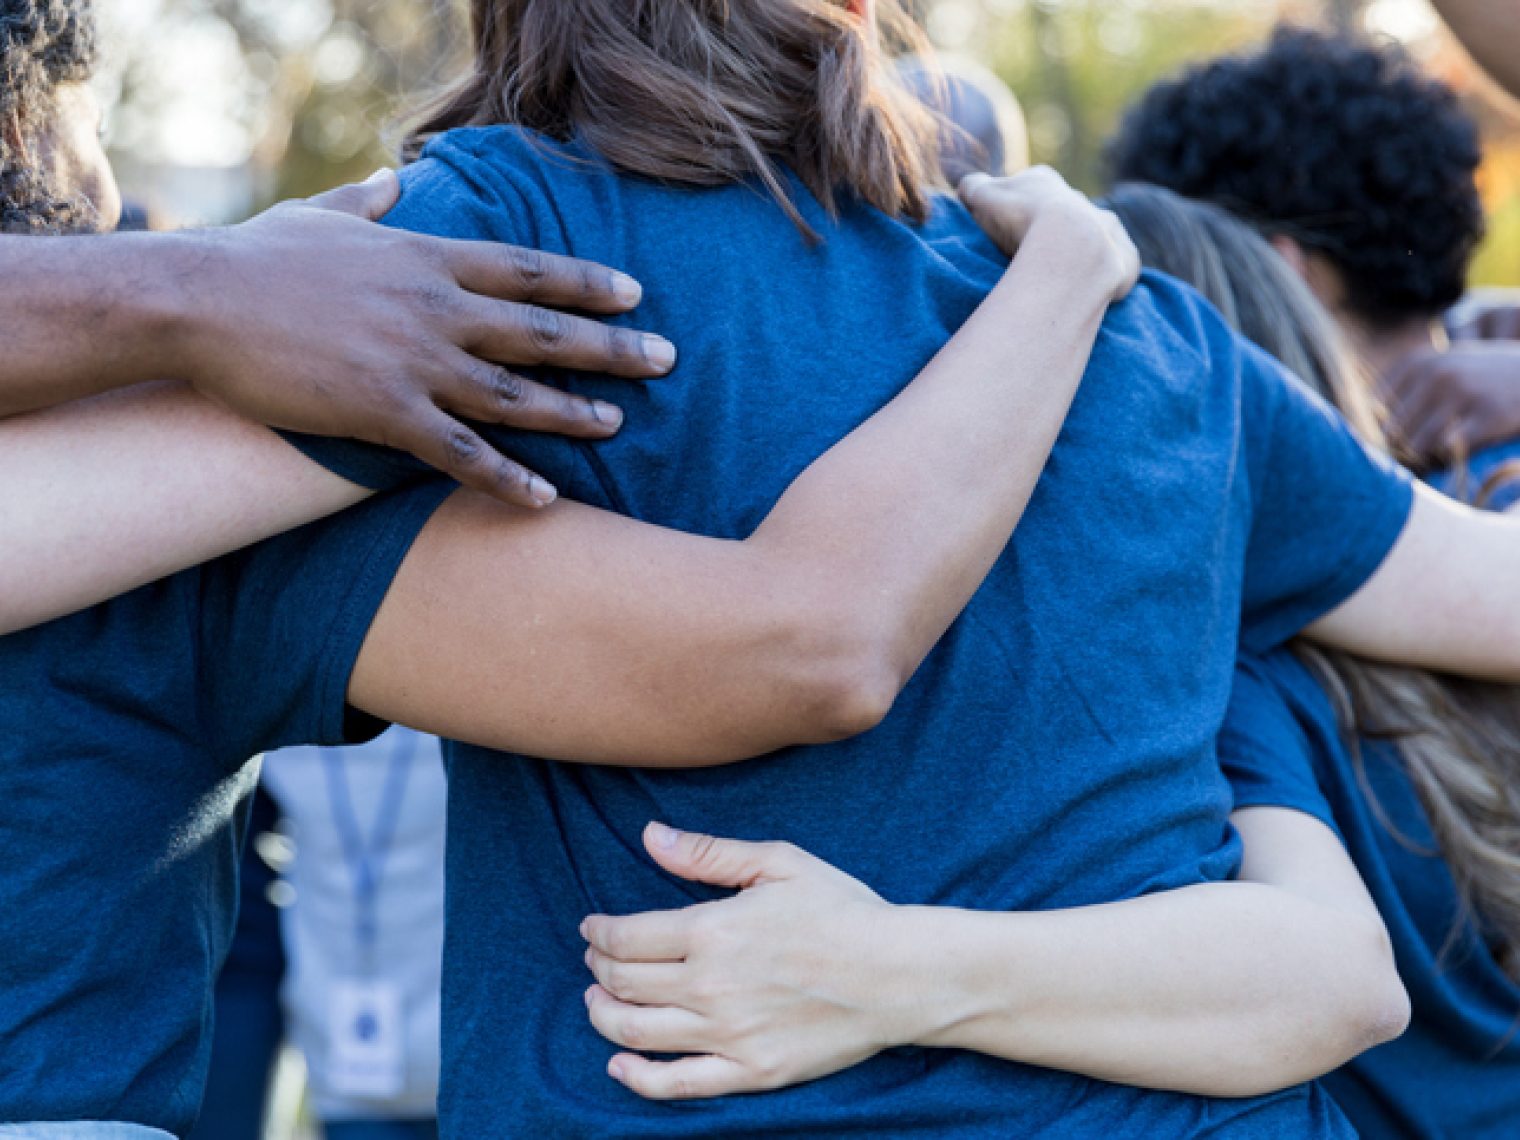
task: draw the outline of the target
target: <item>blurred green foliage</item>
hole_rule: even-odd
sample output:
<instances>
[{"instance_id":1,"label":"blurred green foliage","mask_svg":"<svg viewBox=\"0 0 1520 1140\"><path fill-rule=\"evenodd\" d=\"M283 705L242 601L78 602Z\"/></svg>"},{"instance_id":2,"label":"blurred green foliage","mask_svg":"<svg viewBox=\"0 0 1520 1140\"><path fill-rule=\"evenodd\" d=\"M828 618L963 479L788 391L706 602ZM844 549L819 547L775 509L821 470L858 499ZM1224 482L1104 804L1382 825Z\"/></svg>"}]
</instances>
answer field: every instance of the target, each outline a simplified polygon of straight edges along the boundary
<instances>
[{"instance_id":1,"label":"blurred green foliage","mask_svg":"<svg viewBox=\"0 0 1520 1140\"><path fill-rule=\"evenodd\" d=\"M161 33L178 25L215 21L234 35L244 66L226 81L240 85L256 203L311 193L367 173L393 156L398 116L458 73L465 60L465 0L100 0L107 7L157 5L153 26L125 61L122 98L127 117L140 124L162 115L159 102L167 97L157 72L169 47ZM1096 191L1104 185L1102 148L1127 104L1149 84L1187 62L1245 46L1262 36L1278 18L1359 21L1367 0L917 0L916 7L941 45L980 60L1006 79L1025 105L1035 160L1053 164L1080 186ZM1484 184L1493 214L1492 236L1474 272L1477 282L1520 285L1520 118L1487 101L1482 112L1494 156ZM1471 68L1460 55L1442 47L1437 53L1443 74L1471 86Z\"/></svg>"}]
</instances>

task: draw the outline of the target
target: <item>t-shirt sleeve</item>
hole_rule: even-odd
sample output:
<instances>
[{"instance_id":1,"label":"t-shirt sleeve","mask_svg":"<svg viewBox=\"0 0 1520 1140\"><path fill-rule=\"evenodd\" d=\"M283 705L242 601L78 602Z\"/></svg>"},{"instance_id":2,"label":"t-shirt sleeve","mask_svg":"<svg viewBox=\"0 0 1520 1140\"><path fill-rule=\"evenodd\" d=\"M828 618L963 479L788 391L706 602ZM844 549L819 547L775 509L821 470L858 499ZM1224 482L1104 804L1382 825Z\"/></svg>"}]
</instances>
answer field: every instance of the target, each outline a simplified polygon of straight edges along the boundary
<instances>
[{"instance_id":1,"label":"t-shirt sleeve","mask_svg":"<svg viewBox=\"0 0 1520 1140\"><path fill-rule=\"evenodd\" d=\"M1241 342L1243 440L1252 519L1243 580L1242 644L1248 651L1263 653L1284 643L1353 595L1382 564L1408 521L1413 501L1412 480L1408 473L1363 445L1337 411L1264 352Z\"/></svg>"},{"instance_id":2,"label":"t-shirt sleeve","mask_svg":"<svg viewBox=\"0 0 1520 1140\"><path fill-rule=\"evenodd\" d=\"M294 744L342 745L368 739L383 726L350 713L346 700L349 681L366 635L400 567L417 536L453 488L435 481L377 497L342 513L228 556L204 567L197 630L203 731L216 749L246 756Z\"/></svg>"},{"instance_id":3,"label":"t-shirt sleeve","mask_svg":"<svg viewBox=\"0 0 1520 1140\"><path fill-rule=\"evenodd\" d=\"M387 227L448 239L537 245L531 212L508 178L501 176L500 163L488 163L477 157L467 140L472 132L460 132L460 139L447 136L430 145L420 160L401 171L402 194L397 204L381 223ZM353 483L372 490L387 490L437 476L436 472L410 454L356 440L283 432L279 434L311 460Z\"/></svg>"},{"instance_id":4,"label":"t-shirt sleeve","mask_svg":"<svg viewBox=\"0 0 1520 1140\"><path fill-rule=\"evenodd\" d=\"M1314 744L1295 714L1287 696L1271 678L1269 666L1262 660L1247 656L1237 662L1229 708L1218 742L1220 764L1234 792L1235 808L1274 807L1301 811L1337 829L1330 806L1319 786L1315 771Z\"/></svg>"}]
</instances>

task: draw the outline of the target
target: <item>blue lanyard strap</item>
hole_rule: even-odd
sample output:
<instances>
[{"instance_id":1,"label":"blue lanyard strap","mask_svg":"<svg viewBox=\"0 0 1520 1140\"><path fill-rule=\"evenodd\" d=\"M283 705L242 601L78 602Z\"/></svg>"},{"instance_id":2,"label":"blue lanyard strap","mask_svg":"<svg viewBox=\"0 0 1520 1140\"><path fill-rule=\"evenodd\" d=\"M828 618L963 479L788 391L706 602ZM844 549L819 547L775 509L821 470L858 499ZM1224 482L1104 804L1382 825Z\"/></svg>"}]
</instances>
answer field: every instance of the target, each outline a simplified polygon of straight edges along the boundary
<instances>
[{"instance_id":1,"label":"blue lanyard strap","mask_svg":"<svg viewBox=\"0 0 1520 1140\"><path fill-rule=\"evenodd\" d=\"M350 791L344 749L324 748L320 750L335 826L353 882L355 905L355 936L362 963L366 969L373 965L372 956L378 937L377 902L386 859L398 824L406 787L419 739L408 732L392 750L373 831L367 841L363 834ZM373 758L361 758L361 763L372 763Z\"/></svg>"}]
</instances>

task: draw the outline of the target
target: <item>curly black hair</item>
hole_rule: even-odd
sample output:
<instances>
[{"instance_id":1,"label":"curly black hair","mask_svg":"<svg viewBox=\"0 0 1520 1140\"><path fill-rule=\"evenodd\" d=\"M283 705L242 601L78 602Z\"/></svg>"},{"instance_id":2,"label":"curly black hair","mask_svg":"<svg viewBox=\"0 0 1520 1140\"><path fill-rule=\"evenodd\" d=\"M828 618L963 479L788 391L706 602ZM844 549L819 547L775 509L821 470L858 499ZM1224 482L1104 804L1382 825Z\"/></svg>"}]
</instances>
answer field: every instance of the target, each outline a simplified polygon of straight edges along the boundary
<instances>
[{"instance_id":1,"label":"curly black hair","mask_svg":"<svg viewBox=\"0 0 1520 1140\"><path fill-rule=\"evenodd\" d=\"M93 74L96 60L96 30L93 0L0 0L0 129L0 232L37 234L81 231L95 228L95 213L89 205L52 185L33 157L37 134L53 110L53 94L61 84L87 80Z\"/></svg>"},{"instance_id":2,"label":"curly black hair","mask_svg":"<svg viewBox=\"0 0 1520 1140\"><path fill-rule=\"evenodd\" d=\"M1251 54L1211 60L1153 87L1129 113L1107 151L1114 179L1154 183L1190 197L1216 202L1271 234L1287 235L1329 258L1346 280L1349 306L1363 319L1380 326L1435 315L1455 303L1464 291L1466 274L1485 227L1475 176L1482 154L1478 129L1449 87L1420 73L1403 50L1349 37L1280 26L1266 46Z\"/></svg>"}]
</instances>

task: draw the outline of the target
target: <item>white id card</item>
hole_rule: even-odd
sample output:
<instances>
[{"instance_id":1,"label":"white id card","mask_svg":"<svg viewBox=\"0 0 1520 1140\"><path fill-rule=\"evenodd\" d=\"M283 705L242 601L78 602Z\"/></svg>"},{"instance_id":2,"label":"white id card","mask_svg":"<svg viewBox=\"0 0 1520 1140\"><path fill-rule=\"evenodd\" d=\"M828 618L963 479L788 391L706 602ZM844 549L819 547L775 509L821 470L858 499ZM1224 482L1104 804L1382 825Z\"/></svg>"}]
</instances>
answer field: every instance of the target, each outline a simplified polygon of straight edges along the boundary
<instances>
[{"instance_id":1,"label":"white id card","mask_svg":"<svg viewBox=\"0 0 1520 1140\"><path fill-rule=\"evenodd\" d=\"M405 1034L399 989L389 983L344 979L334 983L329 1003L329 1084L334 1094L358 1098L383 1099L399 1096L405 1085Z\"/></svg>"}]
</instances>

